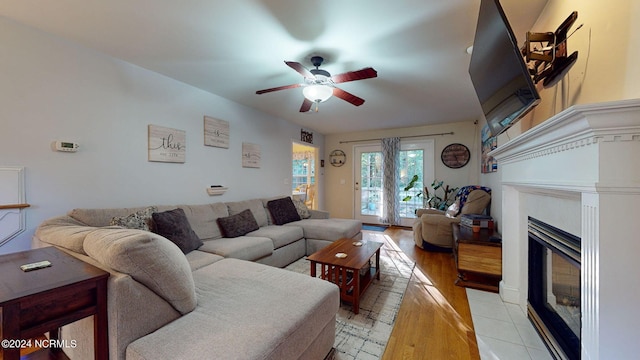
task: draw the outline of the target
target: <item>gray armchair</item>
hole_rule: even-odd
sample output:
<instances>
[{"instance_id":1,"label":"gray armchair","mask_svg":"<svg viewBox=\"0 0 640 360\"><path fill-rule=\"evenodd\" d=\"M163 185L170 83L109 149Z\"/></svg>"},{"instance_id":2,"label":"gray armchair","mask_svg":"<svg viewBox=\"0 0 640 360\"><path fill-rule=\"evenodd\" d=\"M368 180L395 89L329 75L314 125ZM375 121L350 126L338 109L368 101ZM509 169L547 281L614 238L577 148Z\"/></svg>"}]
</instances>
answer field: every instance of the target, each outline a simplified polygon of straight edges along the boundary
<instances>
[{"instance_id":1,"label":"gray armchair","mask_svg":"<svg viewBox=\"0 0 640 360\"><path fill-rule=\"evenodd\" d=\"M412 227L416 246L426 250L435 251L450 251L453 246L453 240L451 224L460 222L461 215L466 214L482 214L487 210L491 200L490 188L475 186L467 186L460 189L457 195L454 203L447 211L443 211L432 209L421 209L417 210L417 218L414 222Z\"/></svg>"}]
</instances>

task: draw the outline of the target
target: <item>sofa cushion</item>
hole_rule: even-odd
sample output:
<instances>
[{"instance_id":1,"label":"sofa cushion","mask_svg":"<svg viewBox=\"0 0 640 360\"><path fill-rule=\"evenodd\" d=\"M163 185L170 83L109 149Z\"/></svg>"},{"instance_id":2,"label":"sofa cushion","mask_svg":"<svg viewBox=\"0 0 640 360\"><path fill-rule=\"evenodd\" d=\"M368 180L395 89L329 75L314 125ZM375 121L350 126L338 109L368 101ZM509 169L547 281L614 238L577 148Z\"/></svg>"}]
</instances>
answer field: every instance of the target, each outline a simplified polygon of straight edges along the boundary
<instances>
[{"instance_id":1,"label":"sofa cushion","mask_svg":"<svg viewBox=\"0 0 640 360\"><path fill-rule=\"evenodd\" d=\"M233 238L244 235L259 228L259 227L250 209L247 209L239 213L226 217L216 219L218 224L219 225L223 235L227 238Z\"/></svg>"},{"instance_id":2,"label":"sofa cushion","mask_svg":"<svg viewBox=\"0 0 640 360\"><path fill-rule=\"evenodd\" d=\"M116 216L111 219L110 225L115 226L119 226L131 229L136 229L148 231L153 231L155 228L155 224L152 217L153 213L158 211L156 206L150 206L142 210L137 211L125 217L120 216Z\"/></svg>"},{"instance_id":3,"label":"sofa cushion","mask_svg":"<svg viewBox=\"0 0 640 360\"><path fill-rule=\"evenodd\" d=\"M271 239L265 237L245 236L241 236L236 238L223 238L212 240L206 240L199 250L200 251L208 252L222 256L226 258L231 258L254 261L269 255L273 254L273 243Z\"/></svg>"},{"instance_id":4,"label":"sofa cushion","mask_svg":"<svg viewBox=\"0 0 640 360\"><path fill-rule=\"evenodd\" d=\"M288 226L268 225L260 228L247 234L249 236L266 237L272 239L274 250L304 238L304 236L302 228L297 226Z\"/></svg>"},{"instance_id":5,"label":"sofa cushion","mask_svg":"<svg viewBox=\"0 0 640 360\"><path fill-rule=\"evenodd\" d=\"M295 205L290 197L285 197L280 199L272 200L267 203L267 207L272 217L273 221L275 225L282 225L293 221L297 221L302 220L296 209Z\"/></svg>"},{"instance_id":6,"label":"sofa cushion","mask_svg":"<svg viewBox=\"0 0 640 360\"><path fill-rule=\"evenodd\" d=\"M195 250L185 255L185 256L189 264L192 271L196 270L209 265L217 261L224 259L222 256L207 252Z\"/></svg>"},{"instance_id":7,"label":"sofa cushion","mask_svg":"<svg viewBox=\"0 0 640 360\"><path fill-rule=\"evenodd\" d=\"M243 201L231 202L226 203L229 211L229 215L237 214L247 209L250 209L259 227L268 225L267 213L261 199L252 199Z\"/></svg>"},{"instance_id":8,"label":"sofa cushion","mask_svg":"<svg viewBox=\"0 0 640 360\"><path fill-rule=\"evenodd\" d=\"M202 245L202 241L198 237L191 227L182 208L175 209L153 214L153 219L156 225L156 233L168 239L177 245L184 254L196 249Z\"/></svg>"},{"instance_id":9,"label":"sofa cushion","mask_svg":"<svg viewBox=\"0 0 640 360\"><path fill-rule=\"evenodd\" d=\"M230 359L292 359L305 358L302 354L309 348L327 325L335 325L335 315L339 308L339 292L337 286L329 282L301 274L256 263L229 259L224 259L194 272L193 276L197 284L198 306L193 312L170 323L154 332L135 341L128 346L126 358L131 360L172 358L191 359L203 358ZM317 354L320 360L326 354Z\"/></svg>"},{"instance_id":10,"label":"sofa cushion","mask_svg":"<svg viewBox=\"0 0 640 360\"><path fill-rule=\"evenodd\" d=\"M289 223L283 226L299 226L303 228L304 236L307 239L315 239L333 241L342 238L352 238L360 232L362 227L362 222L358 220L348 219L341 219L331 218L329 219L305 219L298 221Z\"/></svg>"},{"instance_id":11,"label":"sofa cushion","mask_svg":"<svg viewBox=\"0 0 640 360\"><path fill-rule=\"evenodd\" d=\"M177 246L165 238L151 232L129 229L97 229L86 236L84 243L84 250L89 256L108 267L115 270L129 275L157 294L173 306L178 312L185 314L193 310L196 306L196 300L195 285L190 266L185 257Z\"/></svg>"},{"instance_id":12,"label":"sofa cushion","mask_svg":"<svg viewBox=\"0 0 640 360\"><path fill-rule=\"evenodd\" d=\"M191 227L200 239L218 238L222 237L221 231L216 221L219 218L229 216L227 205L225 203L219 202L220 203L215 203L200 205L179 205L178 207L183 209Z\"/></svg>"},{"instance_id":13,"label":"sofa cushion","mask_svg":"<svg viewBox=\"0 0 640 360\"><path fill-rule=\"evenodd\" d=\"M461 209L459 213L460 215L467 214L481 214L489 204L491 200L491 196L489 192L487 192L483 189L479 189L473 190L469 193L464 204Z\"/></svg>"},{"instance_id":14,"label":"sofa cushion","mask_svg":"<svg viewBox=\"0 0 640 360\"><path fill-rule=\"evenodd\" d=\"M135 212L140 211L145 209L145 207L137 207L133 208L99 208L95 209L81 208L76 208L69 211L67 215L87 225L97 227L108 226L114 217L125 217Z\"/></svg>"}]
</instances>

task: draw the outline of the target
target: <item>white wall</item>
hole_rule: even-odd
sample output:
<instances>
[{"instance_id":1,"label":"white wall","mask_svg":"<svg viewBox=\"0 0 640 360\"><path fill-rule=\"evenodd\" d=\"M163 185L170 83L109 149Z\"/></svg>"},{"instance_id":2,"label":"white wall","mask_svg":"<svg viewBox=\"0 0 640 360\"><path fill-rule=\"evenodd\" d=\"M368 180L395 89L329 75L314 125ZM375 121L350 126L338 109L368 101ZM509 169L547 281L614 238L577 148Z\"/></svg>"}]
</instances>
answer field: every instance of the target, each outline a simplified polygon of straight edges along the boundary
<instances>
[{"instance_id":1,"label":"white wall","mask_svg":"<svg viewBox=\"0 0 640 360\"><path fill-rule=\"evenodd\" d=\"M300 138L300 127L158 74L35 30L0 17L0 145L0 166L25 166L26 201L32 205L27 210L27 230L0 249L1 254L29 248L34 229L45 219L62 214L75 207L113 207L187 203L192 204L237 200L290 193L290 186L284 183L291 175L291 143ZM150 123L186 131L186 162L182 164L147 162L147 127ZM203 146L203 118L204 114L230 122L230 148L226 149ZM241 142L261 144L262 164L260 169L241 168ZM53 152L50 145L55 139L80 143L80 150L76 153ZM207 196L205 189L212 184L221 184L231 188L223 196ZM323 135L314 134L314 143L323 151Z\"/></svg>"},{"instance_id":2,"label":"white wall","mask_svg":"<svg viewBox=\"0 0 640 360\"><path fill-rule=\"evenodd\" d=\"M325 174L326 200L327 208L333 216L350 218L354 216L354 167L360 164L353 159L354 145L373 144L379 144L379 141L340 143L342 141L350 141L368 139L377 139L385 137L410 136L439 133L454 132L454 135L434 136L425 137L435 140L435 179L444 180L446 184L456 187L479 183L480 142L479 128L472 120L455 123L373 131L329 135L325 136L325 157L326 161ZM470 149L471 155L470 163L459 169L451 169L442 164L440 155L444 147L452 143L462 143ZM341 167L334 167L329 164L329 153L336 149L342 149L347 155L346 164Z\"/></svg>"}]
</instances>

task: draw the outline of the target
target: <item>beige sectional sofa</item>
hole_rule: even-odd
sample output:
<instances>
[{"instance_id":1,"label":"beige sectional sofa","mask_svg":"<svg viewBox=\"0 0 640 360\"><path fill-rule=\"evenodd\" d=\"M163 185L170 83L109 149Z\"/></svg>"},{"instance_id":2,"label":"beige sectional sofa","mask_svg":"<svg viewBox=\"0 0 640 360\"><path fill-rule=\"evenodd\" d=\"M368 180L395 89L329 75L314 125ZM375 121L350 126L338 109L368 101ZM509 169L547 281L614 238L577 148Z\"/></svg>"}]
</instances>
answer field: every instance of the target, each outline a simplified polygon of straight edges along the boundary
<instances>
[{"instance_id":1,"label":"beige sectional sofa","mask_svg":"<svg viewBox=\"0 0 640 360\"><path fill-rule=\"evenodd\" d=\"M361 238L361 223L355 220L330 218L326 212L310 210L307 218L276 226L268 207L270 199L253 199L244 201L198 205L158 206L152 208L157 213L181 208L200 245L185 254L175 243L153 232L110 225L114 218L125 218L149 208L75 209L66 214L43 222L36 231L34 246L56 246L76 257L110 272L107 291L110 359L198 359L202 358L231 359L323 359L331 350L335 337L335 319L339 304L339 294L336 286L328 282L277 268L283 267L341 237ZM91 359L93 350L92 321L90 317L63 328L62 338L76 340L77 348L64 349L72 359ZM248 209L259 228L239 236L227 238L219 225L222 220L236 217Z\"/></svg>"}]
</instances>

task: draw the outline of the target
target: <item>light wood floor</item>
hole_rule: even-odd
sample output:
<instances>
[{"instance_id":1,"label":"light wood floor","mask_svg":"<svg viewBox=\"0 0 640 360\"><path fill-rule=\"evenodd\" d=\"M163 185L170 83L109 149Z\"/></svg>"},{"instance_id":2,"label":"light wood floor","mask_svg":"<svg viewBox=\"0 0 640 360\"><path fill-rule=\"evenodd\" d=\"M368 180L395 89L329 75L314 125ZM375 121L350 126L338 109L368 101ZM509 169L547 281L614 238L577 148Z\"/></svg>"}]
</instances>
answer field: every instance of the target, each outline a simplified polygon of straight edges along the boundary
<instances>
[{"instance_id":1,"label":"light wood floor","mask_svg":"<svg viewBox=\"0 0 640 360\"><path fill-rule=\"evenodd\" d=\"M406 254L416 262L416 269L408 286L386 349L382 359L450 359L461 360L470 359L479 360L480 358L465 289L454 284L456 273L453 256L449 253L439 253L427 252L415 246L411 231L403 228L389 228L383 233L392 239Z\"/></svg>"}]
</instances>

